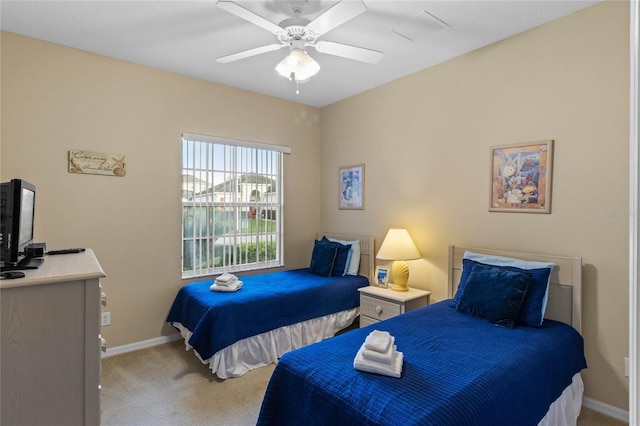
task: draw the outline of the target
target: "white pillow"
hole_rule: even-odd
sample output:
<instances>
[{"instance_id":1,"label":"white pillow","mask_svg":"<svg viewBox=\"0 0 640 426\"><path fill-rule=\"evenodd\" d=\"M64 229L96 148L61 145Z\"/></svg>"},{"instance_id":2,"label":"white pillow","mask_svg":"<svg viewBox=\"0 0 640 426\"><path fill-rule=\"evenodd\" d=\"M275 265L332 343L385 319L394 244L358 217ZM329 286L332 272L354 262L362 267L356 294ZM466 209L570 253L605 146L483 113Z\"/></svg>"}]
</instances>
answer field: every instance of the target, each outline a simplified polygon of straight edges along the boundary
<instances>
[{"instance_id":1,"label":"white pillow","mask_svg":"<svg viewBox=\"0 0 640 426\"><path fill-rule=\"evenodd\" d=\"M326 237L331 241L336 242L343 244L348 244L352 246L349 253L350 257L350 261L347 270L346 275L358 275L359 266L360 260L360 240L348 241L335 239Z\"/></svg>"}]
</instances>

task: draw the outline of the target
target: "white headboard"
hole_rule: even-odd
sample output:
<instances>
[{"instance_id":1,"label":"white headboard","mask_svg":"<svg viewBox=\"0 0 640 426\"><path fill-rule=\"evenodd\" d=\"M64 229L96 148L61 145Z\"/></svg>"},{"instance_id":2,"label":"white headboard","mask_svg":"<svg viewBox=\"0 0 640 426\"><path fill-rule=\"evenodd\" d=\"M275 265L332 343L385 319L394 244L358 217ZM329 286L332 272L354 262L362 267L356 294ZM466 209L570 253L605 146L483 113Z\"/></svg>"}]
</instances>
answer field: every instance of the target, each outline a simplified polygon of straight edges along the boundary
<instances>
[{"instance_id":1,"label":"white headboard","mask_svg":"<svg viewBox=\"0 0 640 426\"><path fill-rule=\"evenodd\" d=\"M582 262L581 257L570 257L528 253L480 248L468 248L451 245L449 248L448 295L451 299L456 292L462 270L462 259L466 250L477 253L501 256L533 261L552 262L558 265L553 269L550 279L549 295L545 314L545 318L556 320L572 326L581 333L581 301L582 295L581 282Z\"/></svg>"},{"instance_id":2,"label":"white headboard","mask_svg":"<svg viewBox=\"0 0 640 426\"><path fill-rule=\"evenodd\" d=\"M318 233L316 238L320 239L324 236L335 239L350 241L360 240L360 264L358 273L368 278L370 281L374 275L375 263L375 256L374 237L370 236L358 236L330 233Z\"/></svg>"}]
</instances>

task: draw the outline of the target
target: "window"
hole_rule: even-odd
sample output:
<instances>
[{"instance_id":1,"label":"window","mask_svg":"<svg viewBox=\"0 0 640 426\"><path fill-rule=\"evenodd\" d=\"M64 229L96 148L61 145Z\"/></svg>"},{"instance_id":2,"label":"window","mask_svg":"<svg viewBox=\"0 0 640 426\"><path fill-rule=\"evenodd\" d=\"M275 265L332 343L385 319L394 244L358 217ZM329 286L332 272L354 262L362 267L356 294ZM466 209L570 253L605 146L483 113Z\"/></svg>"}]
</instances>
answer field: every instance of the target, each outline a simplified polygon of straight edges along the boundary
<instances>
[{"instance_id":1,"label":"window","mask_svg":"<svg viewBox=\"0 0 640 426\"><path fill-rule=\"evenodd\" d=\"M283 240L282 236L283 204L282 196L283 154L290 153L290 148L286 147L231 140L185 133L182 137L182 277L187 278L220 273L283 266Z\"/></svg>"}]
</instances>

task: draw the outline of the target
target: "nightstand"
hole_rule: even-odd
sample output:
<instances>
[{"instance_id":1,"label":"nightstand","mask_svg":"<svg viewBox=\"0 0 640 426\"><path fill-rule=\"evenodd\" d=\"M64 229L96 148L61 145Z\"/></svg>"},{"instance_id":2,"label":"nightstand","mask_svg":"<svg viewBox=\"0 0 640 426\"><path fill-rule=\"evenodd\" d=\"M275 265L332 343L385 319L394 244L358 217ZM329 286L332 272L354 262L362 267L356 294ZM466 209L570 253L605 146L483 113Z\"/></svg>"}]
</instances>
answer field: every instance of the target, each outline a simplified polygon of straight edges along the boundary
<instances>
[{"instance_id":1,"label":"nightstand","mask_svg":"<svg viewBox=\"0 0 640 426\"><path fill-rule=\"evenodd\" d=\"M373 286L369 286L359 288L360 296L360 328L419 308L429 304L430 292L410 287L408 292L402 292L394 291L390 289Z\"/></svg>"}]
</instances>

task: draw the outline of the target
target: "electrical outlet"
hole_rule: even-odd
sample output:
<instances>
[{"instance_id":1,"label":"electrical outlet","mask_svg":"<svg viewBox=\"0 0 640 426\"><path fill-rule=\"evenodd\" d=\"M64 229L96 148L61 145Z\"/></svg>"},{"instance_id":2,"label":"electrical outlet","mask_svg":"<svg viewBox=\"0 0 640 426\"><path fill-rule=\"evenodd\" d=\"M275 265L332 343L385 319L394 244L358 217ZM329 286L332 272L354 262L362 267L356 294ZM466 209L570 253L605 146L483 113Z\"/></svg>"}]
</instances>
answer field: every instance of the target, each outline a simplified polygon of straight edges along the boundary
<instances>
[{"instance_id":1,"label":"electrical outlet","mask_svg":"<svg viewBox=\"0 0 640 426\"><path fill-rule=\"evenodd\" d=\"M629 359L630 358L626 357L624 359L625 372L625 376L628 377L630 376L630 370Z\"/></svg>"},{"instance_id":2,"label":"electrical outlet","mask_svg":"<svg viewBox=\"0 0 640 426\"><path fill-rule=\"evenodd\" d=\"M111 323L111 319L110 312L103 312L101 315L101 326L109 326Z\"/></svg>"}]
</instances>

